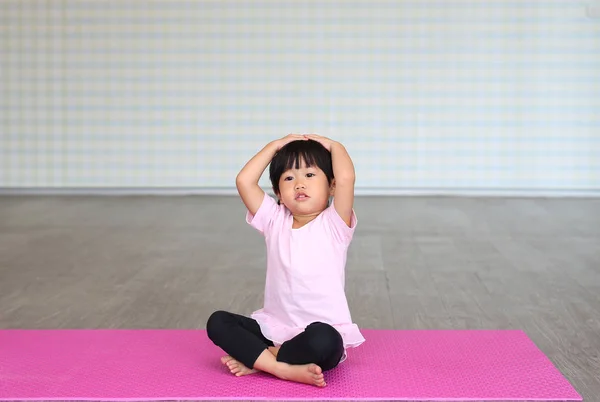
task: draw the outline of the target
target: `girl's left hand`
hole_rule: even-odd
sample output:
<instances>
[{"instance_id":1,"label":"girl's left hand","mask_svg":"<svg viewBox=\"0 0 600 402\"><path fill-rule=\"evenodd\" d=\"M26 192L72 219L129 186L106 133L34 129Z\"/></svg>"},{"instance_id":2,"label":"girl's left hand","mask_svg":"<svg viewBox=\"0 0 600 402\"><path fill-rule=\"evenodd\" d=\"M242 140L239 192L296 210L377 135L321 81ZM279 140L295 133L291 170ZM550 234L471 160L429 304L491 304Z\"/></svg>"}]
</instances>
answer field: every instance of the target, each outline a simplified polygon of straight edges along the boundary
<instances>
[{"instance_id":1,"label":"girl's left hand","mask_svg":"<svg viewBox=\"0 0 600 402\"><path fill-rule=\"evenodd\" d=\"M326 137L320 136L316 134L305 134L304 136L309 139L311 139L320 143L330 152L331 152L332 145L336 142Z\"/></svg>"}]
</instances>

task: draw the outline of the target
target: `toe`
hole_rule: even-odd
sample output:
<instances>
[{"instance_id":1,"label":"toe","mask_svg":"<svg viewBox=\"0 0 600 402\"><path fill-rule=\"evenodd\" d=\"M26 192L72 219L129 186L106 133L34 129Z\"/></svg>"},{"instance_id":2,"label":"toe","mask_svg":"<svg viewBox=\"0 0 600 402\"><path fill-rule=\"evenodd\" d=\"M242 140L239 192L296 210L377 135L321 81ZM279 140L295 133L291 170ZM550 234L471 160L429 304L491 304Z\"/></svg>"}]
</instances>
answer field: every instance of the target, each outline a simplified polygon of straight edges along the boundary
<instances>
[{"instance_id":1,"label":"toe","mask_svg":"<svg viewBox=\"0 0 600 402\"><path fill-rule=\"evenodd\" d=\"M322 374L322 370L321 369L318 365L314 364L310 366L309 369L313 374L320 375Z\"/></svg>"},{"instance_id":2,"label":"toe","mask_svg":"<svg viewBox=\"0 0 600 402\"><path fill-rule=\"evenodd\" d=\"M224 365L225 364L233 358L230 356L224 356L222 358L221 356L221 361Z\"/></svg>"}]
</instances>

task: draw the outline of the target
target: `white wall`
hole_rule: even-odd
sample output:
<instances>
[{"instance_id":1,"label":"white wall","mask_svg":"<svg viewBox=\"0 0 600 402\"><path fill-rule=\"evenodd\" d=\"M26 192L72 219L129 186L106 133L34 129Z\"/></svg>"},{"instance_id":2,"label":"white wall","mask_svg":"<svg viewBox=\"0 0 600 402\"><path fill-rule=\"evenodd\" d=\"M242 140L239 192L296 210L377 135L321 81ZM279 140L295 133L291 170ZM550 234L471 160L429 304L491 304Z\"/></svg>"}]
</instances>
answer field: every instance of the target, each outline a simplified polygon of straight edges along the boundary
<instances>
[{"instance_id":1,"label":"white wall","mask_svg":"<svg viewBox=\"0 0 600 402\"><path fill-rule=\"evenodd\" d=\"M0 188L192 188L233 189L236 172L264 143L290 132L316 132L344 142L357 167L357 189L368 192L435 190L451 192L508 190L518 193L528 191L600 191L600 20L587 18L585 2L513 0L413 1L138 1L0 1Z\"/></svg>"}]
</instances>

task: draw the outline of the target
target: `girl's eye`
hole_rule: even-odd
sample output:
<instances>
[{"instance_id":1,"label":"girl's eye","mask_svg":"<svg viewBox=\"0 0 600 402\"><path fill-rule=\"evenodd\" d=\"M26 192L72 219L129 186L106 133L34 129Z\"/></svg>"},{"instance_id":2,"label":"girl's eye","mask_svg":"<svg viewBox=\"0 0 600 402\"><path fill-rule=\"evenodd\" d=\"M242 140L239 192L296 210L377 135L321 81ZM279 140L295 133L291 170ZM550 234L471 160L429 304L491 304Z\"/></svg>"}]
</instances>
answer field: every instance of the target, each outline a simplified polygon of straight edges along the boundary
<instances>
[{"instance_id":1,"label":"girl's eye","mask_svg":"<svg viewBox=\"0 0 600 402\"><path fill-rule=\"evenodd\" d=\"M288 181L294 179L290 176L287 176L284 180L284 181Z\"/></svg>"},{"instance_id":2,"label":"girl's eye","mask_svg":"<svg viewBox=\"0 0 600 402\"><path fill-rule=\"evenodd\" d=\"M313 173L307 173L307 177L312 177L316 175Z\"/></svg>"}]
</instances>

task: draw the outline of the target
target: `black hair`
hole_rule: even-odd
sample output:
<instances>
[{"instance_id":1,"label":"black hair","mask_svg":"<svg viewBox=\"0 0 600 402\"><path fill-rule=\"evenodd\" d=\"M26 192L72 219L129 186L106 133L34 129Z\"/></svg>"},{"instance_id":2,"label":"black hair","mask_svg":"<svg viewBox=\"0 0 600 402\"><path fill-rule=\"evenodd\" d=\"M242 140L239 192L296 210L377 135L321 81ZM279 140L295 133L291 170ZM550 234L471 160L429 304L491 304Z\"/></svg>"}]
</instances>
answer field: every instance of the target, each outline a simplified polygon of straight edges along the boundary
<instances>
[{"instance_id":1,"label":"black hair","mask_svg":"<svg viewBox=\"0 0 600 402\"><path fill-rule=\"evenodd\" d=\"M324 172L330 186L334 178L331 154L320 142L310 140L298 140L290 142L281 148L274 156L270 164L269 171L269 175L275 195L280 192L279 181L284 172L292 168L299 169L302 159L307 167L316 166Z\"/></svg>"}]
</instances>

